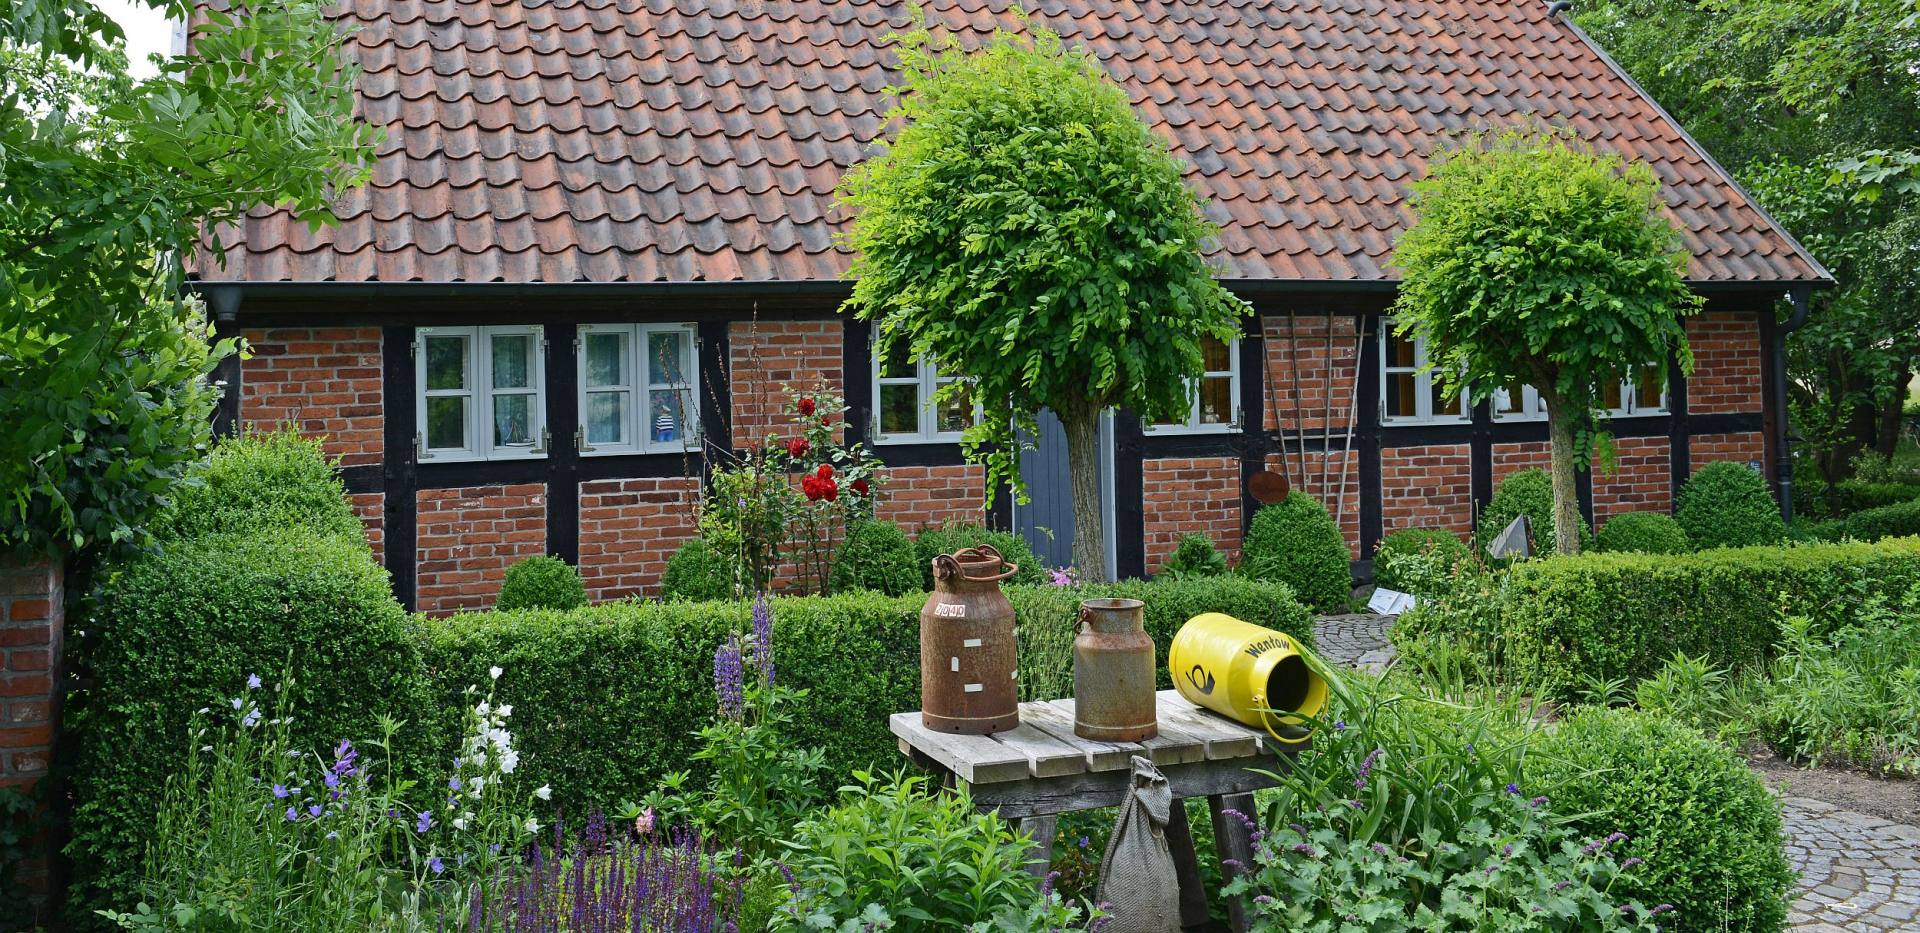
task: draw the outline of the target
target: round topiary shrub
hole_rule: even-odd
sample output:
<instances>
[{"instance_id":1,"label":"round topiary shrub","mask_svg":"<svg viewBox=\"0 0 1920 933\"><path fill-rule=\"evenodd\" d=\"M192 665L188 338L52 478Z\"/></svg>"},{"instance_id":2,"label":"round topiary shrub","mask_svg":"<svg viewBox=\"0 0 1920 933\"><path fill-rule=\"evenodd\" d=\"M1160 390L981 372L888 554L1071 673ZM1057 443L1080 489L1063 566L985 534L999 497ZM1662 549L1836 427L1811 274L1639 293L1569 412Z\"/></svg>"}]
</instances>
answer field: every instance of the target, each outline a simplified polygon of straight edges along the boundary
<instances>
[{"instance_id":1,"label":"round topiary shrub","mask_svg":"<svg viewBox=\"0 0 1920 933\"><path fill-rule=\"evenodd\" d=\"M896 597L919 591L922 580L917 553L912 543L901 529L891 522L868 520L858 522L850 529L838 552L830 578L831 590L836 593L858 590L870 590Z\"/></svg>"},{"instance_id":2,"label":"round topiary shrub","mask_svg":"<svg viewBox=\"0 0 1920 933\"><path fill-rule=\"evenodd\" d=\"M578 571L557 556L541 555L524 559L509 567L505 575L495 607L502 611L529 609L571 610L586 605L585 587Z\"/></svg>"},{"instance_id":3,"label":"round topiary shrub","mask_svg":"<svg viewBox=\"0 0 1920 933\"><path fill-rule=\"evenodd\" d=\"M1683 484L1678 494L1677 520L1695 547L1702 549L1777 544L1784 540L1787 530L1764 476L1741 463L1723 461L1704 466Z\"/></svg>"},{"instance_id":4,"label":"round topiary shrub","mask_svg":"<svg viewBox=\"0 0 1920 933\"><path fill-rule=\"evenodd\" d=\"M1171 579L1179 579L1222 575L1228 572L1226 557L1215 546L1207 535L1197 532L1182 536L1159 574Z\"/></svg>"},{"instance_id":5,"label":"round topiary shrub","mask_svg":"<svg viewBox=\"0 0 1920 933\"><path fill-rule=\"evenodd\" d=\"M438 708L429 702L420 647L406 612L393 598L387 575L360 540L283 528L208 535L170 542L163 551L134 560L105 582L83 632L74 633L71 661L87 674L88 689L72 693L66 723L73 750L71 840L66 852L75 865L70 905L120 909L139 900L133 886L154 827L156 802L169 777L178 771L189 743L188 722L194 711L247 694L249 674L263 682L252 694L271 711L289 674L293 748L330 749L344 738L359 744L381 737L380 717L406 721L381 765L392 764L396 777L418 779L458 737L435 731Z\"/></svg>"},{"instance_id":6,"label":"round topiary shrub","mask_svg":"<svg viewBox=\"0 0 1920 933\"><path fill-rule=\"evenodd\" d=\"M1624 833L1613 852L1618 859L1643 859L1614 883L1613 894L1648 905L1673 904L1675 910L1662 917L1663 928L1680 931L1732 930L1775 931L1784 926L1794 875L1783 848L1780 806L1760 779L1735 752L1672 720L1627 709L1590 708L1573 715L1537 744L1527 760L1528 778L1523 793L1546 795L1555 814L1589 814L1574 821L1584 835L1595 838Z\"/></svg>"},{"instance_id":7,"label":"round topiary shrub","mask_svg":"<svg viewBox=\"0 0 1920 933\"><path fill-rule=\"evenodd\" d=\"M669 557L662 581L662 596L670 600L699 601L729 600L736 598L735 581L735 562L715 549L704 539L694 538L687 541Z\"/></svg>"},{"instance_id":8,"label":"round topiary shrub","mask_svg":"<svg viewBox=\"0 0 1920 933\"><path fill-rule=\"evenodd\" d=\"M1557 541L1553 526L1554 499L1551 476L1544 469L1532 468L1516 472L1501 482L1480 518L1477 531L1484 548L1519 515L1527 514L1536 557L1551 554L1557 550ZM1583 516L1579 524L1582 549L1590 548L1593 543L1592 533Z\"/></svg>"},{"instance_id":9,"label":"round topiary shrub","mask_svg":"<svg viewBox=\"0 0 1920 933\"><path fill-rule=\"evenodd\" d=\"M1025 540L1016 534L991 530L975 525L946 525L922 530L915 542L917 561L922 578L923 590L933 590L931 563L935 556L985 544L994 547L1006 561L1019 565L1019 572L1007 582L1013 584L1043 584L1049 581L1048 568L1044 567Z\"/></svg>"},{"instance_id":10,"label":"round topiary shrub","mask_svg":"<svg viewBox=\"0 0 1920 933\"><path fill-rule=\"evenodd\" d=\"M188 469L185 480L174 487L171 504L155 517L154 536L164 540L259 529L298 528L364 540L363 526L350 505L341 480L317 439L305 438L289 430L250 433L218 442L204 462Z\"/></svg>"},{"instance_id":11,"label":"round topiary shrub","mask_svg":"<svg viewBox=\"0 0 1920 933\"><path fill-rule=\"evenodd\" d=\"M1596 549L1601 551L1636 552L1655 554L1684 554L1693 548L1685 531L1675 519L1664 512L1628 512L1612 517L1602 527L1596 538Z\"/></svg>"},{"instance_id":12,"label":"round topiary shrub","mask_svg":"<svg viewBox=\"0 0 1920 933\"><path fill-rule=\"evenodd\" d=\"M1377 547L1374 558L1375 583L1381 587L1422 596L1438 595L1435 585L1450 575L1456 565L1470 556L1467 546L1452 532L1442 529L1410 528L1399 530L1387 535Z\"/></svg>"},{"instance_id":13,"label":"round topiary shrub","mask_svg":"<svg viewBox=\"0 0 1920 933\"><path fill-rule=\"evenodd\" d=\"M1256 513L1244 542L1240 571L1251 579L1283 582L1291 586L1302 602L1321 612L1345 611L1351 590L1350 554L1345 539L1322 503L1297 489L1282 502L1266 505Z\"/></svg>"}]
</instances>

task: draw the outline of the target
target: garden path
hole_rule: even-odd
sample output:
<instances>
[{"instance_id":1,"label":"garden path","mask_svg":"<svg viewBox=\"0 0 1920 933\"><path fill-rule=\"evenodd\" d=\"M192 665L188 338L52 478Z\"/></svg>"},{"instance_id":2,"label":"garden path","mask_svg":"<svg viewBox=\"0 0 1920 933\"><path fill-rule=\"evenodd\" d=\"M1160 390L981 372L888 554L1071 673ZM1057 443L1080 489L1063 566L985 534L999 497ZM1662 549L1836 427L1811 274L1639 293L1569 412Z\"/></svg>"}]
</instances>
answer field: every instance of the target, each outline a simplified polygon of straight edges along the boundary
<instances>
[{"instance_id":1,"label":"garden path","mask_svg":"<svg viewBox=\"0 0 1920 933\"><path fill-rule=\"evenodd\" d=\"M1907 825L1852 811L1807 796L1791 795L1782 797L1789 859L1799 874L1799 888L1790 913L1790 929L1799 933L1851 933L1855 931L1920 931L1920 825ZM1315 625L1316 644L1326 660L1364 669L1380 669L1392 660L1395 652L1387 634L1394 617L1374 615L1343 615L1318 618Z\"/></svg>"}]
</instances>

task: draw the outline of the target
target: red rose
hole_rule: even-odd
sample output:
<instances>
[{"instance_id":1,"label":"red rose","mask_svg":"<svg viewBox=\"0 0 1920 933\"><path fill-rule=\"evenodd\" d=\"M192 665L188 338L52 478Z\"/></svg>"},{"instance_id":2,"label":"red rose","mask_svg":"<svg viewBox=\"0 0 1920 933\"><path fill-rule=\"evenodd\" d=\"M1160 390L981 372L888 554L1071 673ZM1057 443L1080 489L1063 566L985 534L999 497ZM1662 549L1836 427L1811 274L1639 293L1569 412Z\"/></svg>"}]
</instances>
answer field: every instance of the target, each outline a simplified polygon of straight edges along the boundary
<instances>
[{"instance_id":1,"label":"red rose","mask_svg":"<svg viewBox=\"0 0 1920 933\"><path fill-rule=\"evenodd\" d=\"M801 486L804 495L810 501L818 501L821 497L820 480L811 473L802 477Z\"/></svg>"},{"instance_id":2,"label":"red rose","mask_svg":"<svg viewBox=\"0 0 1920 933\"><path fill-rule=\"evenodd\" d=\"M856 494L864 497L868 495L870 487L866 479L862 478L853 481L850 486L851 490Z\"/></svg>"},{"instance_id":3,"label":"red rose","mask_svg":"<svg viewBox=\"0 0 1920 933\"><path fill-rule=\"evenodd\" d=\"M821 480L830 480L833 475L833 469L830 464L821 463L814 474Z\"/></svg>"},{"instance_id":4,"label":"red rose","mask_svg":"<svg viewBox=\"0 0 1920 933\"><path fill-rule=\"evenodd\" d=\"M830 501L835 501L838 497L838 486L833 480L829 479L820 479L821 494L821 498Z\"/></svg>"},{"instance_id":5,"label":"red rose","mask_svg":"<svg viewBox=\"0 0 1920 933\"><path fill-rule=\"evenodd\" d=\"M787 440L786 448L788 455L795 459L803 458L807 453L810 446L808 440L798 437Z\"/></svg>"},{"instance_id":6,"label":"red rose","mask_svg":"<svg viewBox=\"0 0 1920 933\"><path fill-rule=\"evenodd\" d=\"M803 397L798 400L797 407L800 414L804 416L810 416L814 414L815 410L815 403L813 399L808 397Z\"/></svg>"},{"instance_id":7,"label":"red rose","mask_svg":"<svg viewBox=\"0 0 1920 933\"><path fill-rule=\"evenodd\" d=\"M832 423L830 416L823 416L820 421L821 428L830 428Z\"/></svg>"}]
</instances>

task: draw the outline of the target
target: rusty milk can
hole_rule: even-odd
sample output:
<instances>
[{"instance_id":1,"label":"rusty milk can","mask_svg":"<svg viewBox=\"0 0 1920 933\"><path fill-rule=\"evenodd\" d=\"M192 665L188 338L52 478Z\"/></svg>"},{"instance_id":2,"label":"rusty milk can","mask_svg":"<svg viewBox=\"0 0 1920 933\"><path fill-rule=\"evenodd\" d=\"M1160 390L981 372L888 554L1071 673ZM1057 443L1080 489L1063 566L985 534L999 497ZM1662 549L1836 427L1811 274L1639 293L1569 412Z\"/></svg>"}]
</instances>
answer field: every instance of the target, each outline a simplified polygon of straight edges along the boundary
<instances>
[{"instance_id":1,"label":"rusty milk can","mask_svg":"<svg viewBox=\"0 0 1920 933\"><path fill-rule=\"evenodd\" d=\"M985 734L1013 729L1019 724L1016 644L1013 607L999 586L1019 570L988 545L933 558L935 589L921 611L920 622L923 722L928 729L952 733Z\"/></svg>"},{"instance_id":2,"label":"rusty milk can","mask_svg":"<svg viewBox=\"0 0 1920 933\"><path fill-rule=\"evenodd\" d=\"M1075 735L1085 738L1108 741L1137 741L1157 736L1155 647L1143 624L1143 604L1140 600L1107 598L1083 601L1080 612L1081 629L1074 642Z\"/></svg>"}]
</instances>

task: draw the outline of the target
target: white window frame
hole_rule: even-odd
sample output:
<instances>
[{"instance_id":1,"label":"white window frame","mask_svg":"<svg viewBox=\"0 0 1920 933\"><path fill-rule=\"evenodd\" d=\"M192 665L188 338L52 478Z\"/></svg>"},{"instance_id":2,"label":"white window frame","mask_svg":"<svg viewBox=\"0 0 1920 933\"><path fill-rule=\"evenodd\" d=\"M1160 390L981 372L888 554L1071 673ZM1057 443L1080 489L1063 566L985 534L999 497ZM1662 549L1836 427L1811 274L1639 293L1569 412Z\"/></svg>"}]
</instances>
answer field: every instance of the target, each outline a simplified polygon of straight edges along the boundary
<instances>
[{"instance_id":1,"label":"white window frame","mask_svg":"<svg viewBox=\"0 0 1920 933\"><path fill-rule=\"evenodd\" d=\"M1489 407L1494 420L1504 422L1543 421L1548 417L1544 402L1535 388L1530 384L1523 384L1521 388L1522 398L1519 411L1504 412L1489 398ZM1506 392L1505 387L1495 389L1495 394Z\"/></svg>"},{"instance_id":2,"label":"white window frame","mask_svg":"<svg viewBox=\"0 0 1920 933\"><path fill-rule=\"evenodd\" d=\"M1658 406L1642 409L1637 402L1637 385L1631 372L1620 381L1621 407L1608 409L1609 416L1614 418L1629 417L1648 417L1668 414L1670 382L1663 379ZM1647 364L1646 369L1659 364Z\"/></svg>"},{"instance_id":3,"label":"white window frame","mask_svg":"<svg viewBox=\"0 0 1920 933\"><path fill-rule=\"evenodd\" d=\"M1433 412L1433 371L1426 369L1428 360L1426 339L1416 335L1411 338L1416 352L1413 366L1389 366L1388 344L1393 337L1394 322L1390 319L1382 319L1377 343L1380 363L1379 383L1380 387L1379 423L1385 426L1467 423L1471 421L1471 411L1467 403L1467 392L1462 392L1457 402L1457 413ZM1388 389L1393 375L1410 375L1414 378L1416 414L1411 415L1388 415L1387 410Z\"/></svg>"},{"instance_id":4,"label":"white window frame","mask_svg":"<svg viewBox=\"0 0 1920 933\"><path fill-rule=\"evenodd\" d=\"M696 327L688 323L650 323L646 324L588 324L579 326L575 342L578 423L574 433L576 448L581 456L605 456L651 453L679 454L700 449L701 433L699 386L700 353ZM612 444L587 442L588 395L614 387L587 385L586 335L600 333L620 334L626 336L625 381L617 388L630 394L623 442ZM650 336L659 333L682 334L688 355L684 382L652 382L646 351ZM651 440L653 418L650 405L653 391L673 390L682 392L680 437L671 441Z\"/></svg>"},{"instance_id":5,"label":"white window frame","mask_svg":"<svg viewBox=\"0 0 1920 933\"><path fill-rule=\"evenodd\" d=\"M545 347L544 328L539 325L500 325L492 326L420 327L415 330L413 347L416 367L416 428L415 451L418 462L451 462L538 459L546 457L550 439L546 429ZM461 389L427 390L427 347L429 336L458 336L466 338L466 370L470 382ZM495 390L492 386L491 337L498 335L530 335L529 389ZM427 445L427 399L435 397L466 397L466 447L429 449ZM492 444L493 406L496 395L531 395L529 434L535 441L528 447Z\"/></svg>"},{"instance_id":6,"label":"white window frame","mask_svg":"<svg viewBox=\"0 0 1920 933\"><path fill-rule=\"evenodd\" d=\"M1206 370L1201 377L1187 380L1192 399L1187 417L1184 421L1146 424L1142 433L1167 435L1182 434L1211 434L1240 432L1242 425L1240 339L1236 337L1227 342L1228 370ZM1227 422L1207 424L1200 421L1201 403L1198 387L1200 379L1225 377L1229 379L1231 414Z\"/></svg>"},{"instance_id":7,"label":"white window frame","mask_svg":"<svg viewBox=\"0 0 1920 933\"><path fill-rule=\"evenodd\" d=\"M962 438L964 431L937 431L938 411L934 401L934 393L942 386L959 381L964 377L941 374L933 360L915 360L913 376L882 377L882 362L877 346L869 353L872 391L870 427L874 445L926 443L956 443ZM915 432L882 432L882 387L891 385L916 385L921 407ZM973 421L977 424L981 416L980 404L975 400Z\"/></svg>"},{"instance_id":8,"label":"white window frame","mask_svg":"<svg viewBox=\"0 0 1920 933\"><path fill-rule=\"evenodd\" d=\"M1637 387L1631 376L1621 380L1619 388L1623 406L1606 410L1610 417L1649 417L1669 414L1670 385L1663 384L1659 405L1642 409L1636 402ZM1523 404L1521 410L1514 412L1503 412L1491 405L1494 420L1505 422L1542 421L1548 417L1544 404L1535 388L1527 384L1522 386Z\"/></svg>"}]
</instances>

